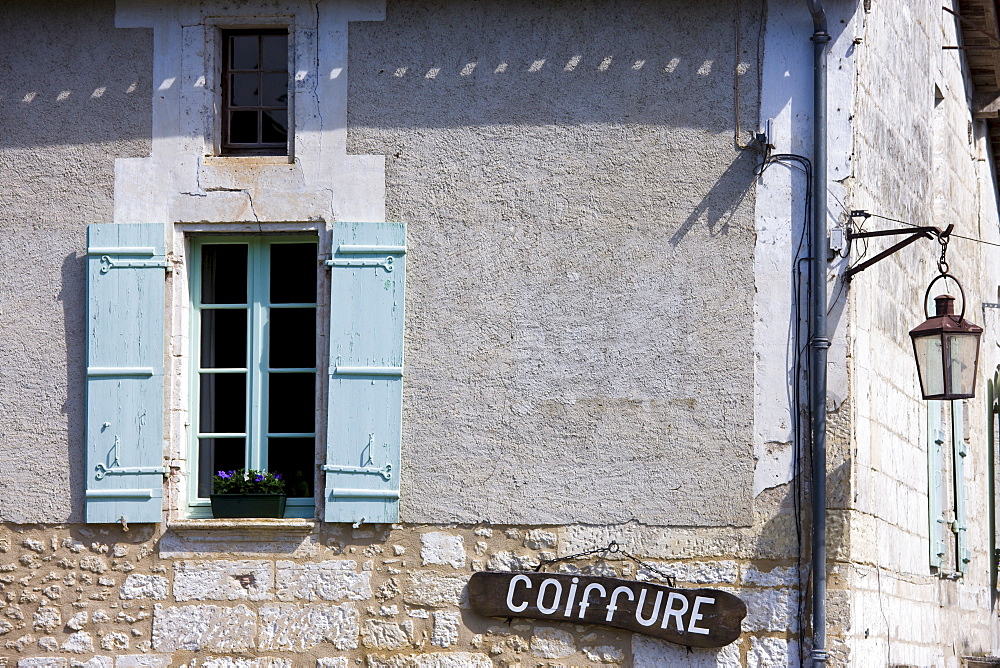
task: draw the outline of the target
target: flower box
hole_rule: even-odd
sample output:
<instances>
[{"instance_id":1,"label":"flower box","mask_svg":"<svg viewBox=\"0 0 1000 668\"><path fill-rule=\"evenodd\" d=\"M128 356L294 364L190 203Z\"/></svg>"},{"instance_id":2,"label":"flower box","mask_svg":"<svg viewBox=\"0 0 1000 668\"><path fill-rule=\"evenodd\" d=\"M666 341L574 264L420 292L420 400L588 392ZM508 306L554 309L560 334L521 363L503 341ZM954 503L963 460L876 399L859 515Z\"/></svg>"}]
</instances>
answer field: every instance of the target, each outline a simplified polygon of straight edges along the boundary
<instances>
[{"instance_id":1,"label":"flower box","mask_svg":"<svg viewBox=\"0 0 1000 668\"><path fill-rule=\"evenodd\" d=\"M280 518L284 516L287 494L210 494L212 511L215 518Z\"/></svg>"},{"instance_id":2,"label":"flower box","mask_svg":"<svg viewBox=\"0 0 1000 668\"><path fill-rule=\"evenodd\" d=\"M264 471L238 469L231 471L218 471L213 478L213 493L209 495L214 518L280 518L284 516L286 501L285 484L280 474Z\"/></svg>"}]
</instances>

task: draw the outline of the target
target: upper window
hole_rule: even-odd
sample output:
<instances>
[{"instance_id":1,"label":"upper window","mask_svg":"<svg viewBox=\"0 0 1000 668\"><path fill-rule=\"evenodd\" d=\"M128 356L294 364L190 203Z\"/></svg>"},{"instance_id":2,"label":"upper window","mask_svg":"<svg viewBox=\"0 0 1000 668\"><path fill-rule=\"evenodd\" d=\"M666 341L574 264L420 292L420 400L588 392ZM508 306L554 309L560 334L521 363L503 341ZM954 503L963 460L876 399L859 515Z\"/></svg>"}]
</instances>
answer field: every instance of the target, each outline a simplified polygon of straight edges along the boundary
<instances>
[{"instance_id":1,"label":"upper window","mask_svg":"<svg viewBox=\"0 0 1000 668\"><path fill-rule=\"evenodd\" d=\"M197 351L196 414L196 487L193 504L202 506L210 493L215 471L248 468L282 473L289 496L289 515L313 515L313 488L316 463L316 367L317 245L315 240L299 237L260 237L236 239L209 237L194 242L196 274L193 281Z\"/></svg>"},{"instance_id":2,"label":"upper window","mask_svg":"<svg viewBox=\"0 0 1000 668\"><path fill-rule=\"evenodd\" d=\"M285 29L273 30L223 30L222 152L226 155L288 155L288 111L289 89L288 64L288 35Z\"/></svg>"}]
</instances>

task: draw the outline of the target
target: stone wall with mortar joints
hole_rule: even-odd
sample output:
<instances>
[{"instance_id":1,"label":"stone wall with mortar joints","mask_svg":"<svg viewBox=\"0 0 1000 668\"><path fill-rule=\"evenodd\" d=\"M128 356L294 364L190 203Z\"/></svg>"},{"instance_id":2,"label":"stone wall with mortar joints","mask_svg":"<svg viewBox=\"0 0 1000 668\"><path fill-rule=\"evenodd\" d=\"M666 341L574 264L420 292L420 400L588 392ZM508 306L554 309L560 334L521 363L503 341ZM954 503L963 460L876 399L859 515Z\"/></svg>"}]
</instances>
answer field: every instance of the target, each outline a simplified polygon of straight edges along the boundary
<instances>
[{"instance_id":1,"label":"stone wall with mortar joints","mask_svg":"<svg viewBox=\"0 0 1000 668\"><path fill-rule=\"evenodd\" d=\"M959 665L960 656L995 651L989 639L996 634L989 603L985 428L985 375L981 375L976 398L967 404L969 453L966 459L966 504L969 546L973 554L968 574L959 581L942 580L928 567L926 405L920 400L908 330L924 319L920 303L941 249L934 241L923 240L859 275L849 288L854 462L851 471L851 532L848 558L856 564L840 564L851 599L851 616L840 630L855 662L872 660L909 665ZM955 225L955 233L997 242L996 201L980 123L972 123L967 101L971 93L959 51L942 51L941 45L958 43L954 20L931 1L891 9L875 6L865 15L856 50L858 101L854 118L855 154L848 206L919 225ZM995 363L996 322L984 322L980 302L993 300L998 256L983 246L956 237L949 246L950 271L961 279L969 302L966 316L986 326L979 369L991 375ZM872 218L865 223L868 230L901 227L898 223ZM935 111L935 85L943 98Z\"/></svg>"},{"instance_id":2,"label":"stone wall with mortar joints","mask_svg":"<svg viewBox=\"0 0 1000 668\"><path fill-rule=\"evenodd\" d=\"M750 608L740 640L724 649L693 651L607 627L483 618L469 611L464 587L474 571L524 569L577 549L580 541L592 541L591 527L393 526L356 529L332 526L294 540L259 539L259 544L220 554L210 534L187 541L184 552L170 532L156 533L146 524L128 530L83 526L1 525L0 530L0 656L7 656L11 666L308 666L366 665L405 668L440 666L655 666L671 665L768 666L782 657L797 657L799 575L792 560L756 557L737 546L706 559L711 545L724 545L729 538L702 536L694 552L654 543L666 531L607 526L606 533L621 536L623 548L641 557L648 567L621 557L563 562L546 567L557 572L609 575L641 580L658 578L651 568L674 577L680 587L717 587L742 597ZM197 552L199 542L210 549Z\"/></svg>"}]
</instances>

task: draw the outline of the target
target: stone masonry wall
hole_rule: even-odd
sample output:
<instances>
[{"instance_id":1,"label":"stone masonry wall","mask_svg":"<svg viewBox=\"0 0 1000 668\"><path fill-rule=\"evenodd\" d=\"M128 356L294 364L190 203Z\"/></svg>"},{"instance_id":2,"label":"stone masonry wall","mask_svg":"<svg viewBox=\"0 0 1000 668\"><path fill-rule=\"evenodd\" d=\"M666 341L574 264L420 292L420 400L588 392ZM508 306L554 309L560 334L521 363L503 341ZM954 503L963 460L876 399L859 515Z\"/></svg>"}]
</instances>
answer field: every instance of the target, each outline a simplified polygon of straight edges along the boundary
<instances>
[{"instance_id":1,"label":"stone masonry wall","mask_svg":"<svg viewBox=\"0 0 1000 668\"><path fill-rule=\"evenodd\" d=\"M960 50L942 50L942 46L960 44L956 19L934 2L908 2L895 7L876 2L856 26L852 58L857 69L857 105L853 121L852 174L844 182L850 194L844 209L860 209L915 225L956 226L948 251L949 270L962 281L968 303L965 316L984 326L976 399L966 402L965 502L971 563L965 576L930 567L928 541L928 466L926 438L927 402L921 401L908 331L924 319L921 303L927 285L937 273L938 243L925 239L860 274L849 287L852 449L853 457L836 510L851 527L838 555L831 582L849 611L838 618L837 632L845 643L837 647L857 665L960 666L963 656L995 654L996 623L990 598L987 466L985 387L997 363L998 317L980 304L996 300L998 260L996 249L969 239L998 243L997 206L983 122L972 120L968 101L973 93ZM872 218L865 222L868 230L904 227L891 220ZM888 244L871 244L870 256Z\"/></svg>"},{"instance_id":2,"label":"stone masonry wall","mask_svg":"<svg viewBox=\"0 0 1000 668\"><path fill-rule=\"evenodd\" d=\"M250 543L231 542L230 551L198 551L220 535L154 533L151 526L114 527L7 525L0 527L0 665L27 667L122 667L145 666L285 667L456 668L606 666L768 666L796 664L796 571L789 561L746 558L759 551L750 533L705 537L695 533L654 531L637 527L566 527L538 528L467 526L408 526L344 529L334 526L293 538L263 531ZM658 640L605 627L482 618L468 609L464 591L470 574L479 570L531 569L541 561L599 545L617 536L629 552L645 556L643 561L676 578L679 586L720 587L744 598L750 610L740 641L720 650L688 650ZM655 577L648 567L623 558L567 561L547 569L648 579ZM703 557L715 545L720 558Z\"/></svg>"}]
</instances>

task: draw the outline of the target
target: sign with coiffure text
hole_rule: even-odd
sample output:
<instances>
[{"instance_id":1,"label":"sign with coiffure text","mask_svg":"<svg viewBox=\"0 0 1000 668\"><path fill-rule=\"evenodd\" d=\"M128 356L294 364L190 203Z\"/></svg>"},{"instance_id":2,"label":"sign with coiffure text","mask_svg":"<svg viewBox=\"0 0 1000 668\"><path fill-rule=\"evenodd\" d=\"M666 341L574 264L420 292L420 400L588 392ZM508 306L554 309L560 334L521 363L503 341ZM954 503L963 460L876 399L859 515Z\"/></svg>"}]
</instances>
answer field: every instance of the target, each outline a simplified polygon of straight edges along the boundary
<instances>
[{"instance_id":1,"label":"sign with coiffure text","mask_svg":"<svg viewBox=\"0 0 1000 668\"><path fill-rule=\"evenodd\" d=\"M477 572L470 579L468 591L472 609L480 615L498 617L522 617L552 621L606 625L640 633L691 647L723 647L739 638L743 618L748 614L746 604L734 595L720 590L674 588L652 583L604 577L531 572Z\"/></svg>"}]
</instances>

